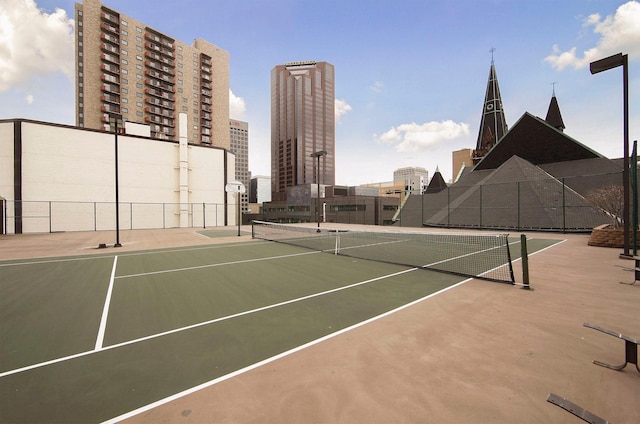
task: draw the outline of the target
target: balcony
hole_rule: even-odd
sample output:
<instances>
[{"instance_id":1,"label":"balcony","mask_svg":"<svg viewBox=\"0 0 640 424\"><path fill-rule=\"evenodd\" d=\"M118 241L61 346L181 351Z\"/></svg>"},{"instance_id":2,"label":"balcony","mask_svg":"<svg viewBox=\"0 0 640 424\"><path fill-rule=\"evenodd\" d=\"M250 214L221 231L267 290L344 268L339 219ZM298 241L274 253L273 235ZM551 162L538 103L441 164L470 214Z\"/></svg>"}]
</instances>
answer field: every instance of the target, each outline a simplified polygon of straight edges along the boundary
<instances>
[{"instance_id":1,"label":"balcony","mask_svg":"<svg viewBox=\"0 0 640 424\"><path fill-rule=\"evenodd\" d=\"M103 92L107 92L111 93L120 94L120 87L117 85L108 83L104 83L101 88Z\"/></svg>"},{"instance_id":2,"label":"balcony","mask_svg":"<svg viewBox=\"0 0 640 424\"><path fill-rule=\"evenodd\" d=\"M119 17L117 16L103 11L102 13L101 11L101 19L115 24L118 25L120 24Z\"/></svg>"},{"instance_id":3,"label":"balcony","mask_svg":"<svg viewBox=\"0 0 640 424\"><path fill-rule=\"evenodd\" d=\"M145 103L150 105L164 108L173 111L175 108L175 104L166 100L161 100L157 98L153 97L146 97L145 99Z\"/></svg>"},{"instance_id":4,"label":"balcony","mask_svg":"<svg viewBox=\"0 0 640 424\"><path fill-rule=\"evenodd\" d=\"M120 97L117 95L115 95L106 93L101 96L101 101L104 102L108 102L116 104L119 104L120 102Z\"/></svg>"},{"instance_id":5,"label":"balcony","mask_svg":"<svg viewBox=\"0 0 640 424\"><path fill-rule=\"evenodd\" d=\"M101 37L100 37L103 41L107 41L117 45L119 44L119 38L115 36L109 34L103 33L101 33Z\"/></svg>"},{"instance_id":6,"label":"balcony","mask_svg":"<svg viewBox=\"0 0 640 424\"><path fill-rule=\"evenodd\" d=\"M119 74L120 71L119 66L110 64L101 64L100 69L101 67L101 70L116 74Z\"/></svg>"},{"instance_id":7,"label":"balcony","mask_svg":"<svg viewBox=\"0 0 640 424\"><path fill-rule=\"evenodd\" d=\"M102 74L101 76L101 80L104 82L114 83L115 84L119 84L119 78L113 75L107 74Z\"/></svg>"},{"instance_id":8,"label":"balcony","mask_svg":"<svg viewBox=\"0 0 640 424\"><path fill-rule=\"evenodd\" d=\"M109 44L102 43L101 45L101 49L106 52L115 54L119 54L119 50L116 46Z\"/></svg>"},{"instance_id":9,"label":"balcony","mask_svg":"<svg viewBox=\"0 0 640 424\"><path fill-rule=\"evenodd\" d=\"M110 32L116 35L116 37L119 33L119 30L117 26L106 22L101 22L100 26L103 31Z\"/></svg>"}]
</instances>

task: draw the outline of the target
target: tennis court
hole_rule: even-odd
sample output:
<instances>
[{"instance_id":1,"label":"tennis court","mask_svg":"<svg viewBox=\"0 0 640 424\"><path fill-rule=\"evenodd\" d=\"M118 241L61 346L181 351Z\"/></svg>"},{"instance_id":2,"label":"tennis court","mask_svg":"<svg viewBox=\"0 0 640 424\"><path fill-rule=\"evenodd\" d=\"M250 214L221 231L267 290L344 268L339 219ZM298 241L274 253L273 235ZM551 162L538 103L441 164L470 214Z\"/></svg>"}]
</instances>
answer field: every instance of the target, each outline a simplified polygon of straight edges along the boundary
<instances>
[{"instance_id":1,"label":"tennis court","mask_svg":"<svg viewBox=\"0 0 640 424\"><path fill-rule=\"evenodd\" d=\"M466 280L462 277L398 265L324 253L282 243L258 241L154 250L67 257L0 261L1 282L0 319L2 326L0 345L0 417L2 422L47 422L84 423L108 421L180 393L220 381L414 303ZM531 239L529 252L553 245L557 240ZM518 257L519 247L514 247L514 258Z\"/></svg>"},{"instance_id":2,"label":"tennis court","mask_svg":"<svg viewBox=\"0 0 640 424\"><path fill-rule=\"evenodd\" d=\"M380 317L401 316L408 306L429 305L434 294L443 294L463 281L463 277L375 261L324 253L280 243L254 240L250 242L207 245L143 251L110 250L94 255L4 261L0 262L2 295L0 299L0 320L2 327L0 350L0 422L115 422L128 417L144 417L143 412L164 404L167 399L182 399L185 394L203 392L206 387L216 387L254 370L265 370L265 365L281 359L320 346L327 346L338 336L369 327ZM514 293L519 300L525 292L492 282L475 281L483 292ZM557 244L559 239L530 238L529 253ZM513 260L519 256L518 240L511 238Z\"/></svg>"}]
</instances>

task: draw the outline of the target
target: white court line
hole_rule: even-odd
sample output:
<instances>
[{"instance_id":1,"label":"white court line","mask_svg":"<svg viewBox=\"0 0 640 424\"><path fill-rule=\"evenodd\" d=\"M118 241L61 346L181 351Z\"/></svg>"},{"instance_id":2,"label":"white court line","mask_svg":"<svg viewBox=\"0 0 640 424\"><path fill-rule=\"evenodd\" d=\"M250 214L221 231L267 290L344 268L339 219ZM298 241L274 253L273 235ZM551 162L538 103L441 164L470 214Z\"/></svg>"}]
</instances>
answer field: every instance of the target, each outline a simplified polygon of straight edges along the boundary
<instances>
[{"instance_id":1,"label":"white court line","mask_svg":"<svg viewBox=\"0 0 640 424\"><path fill-rule=\"evenodd\" d=\"M184 252L200 250L225 248L246 246L246 243L235 243L233 244L223 244L193 247L179 248L163 250L163 249L139 252L121 253L119 256L123 257L156 254L180 252ZM97 254L94 256L85 256L77 258L75 257L68 257L53 259L35 260L28 262L0 263L0 267L5 267L26 265L51 263L68 262L88 260L108 258L110 255ZM266 244L269 242L256 242L253 244Z\"/></svg>"},{"instance_id":2,"label":"white court line","mask_svg":"<svg viewBox=\"0 0 640 424\"><path fill-rule=\"evenodd\" d=\"M188 267L142 273L125 275L120 276L115 278L122 279L143 276L185 271L231 265L263 261L275 259L279 259L299 256L322 253L319 251L312 251L303 253L289 254L285 255L251 259L219 263L203 265Z\"/></svg>"},{"instance_id":3,"label":"white court line","mask_svg":"<svg viewBox=\"0 0 640 424\"><path fill-rule=\"evenodd\" d=\"M112 270L109 285L107 292L99 329L95 347L95 350L101 350L103 346L108 314L113 288L118 256L115 255Z\"/></svg>"},{"instance_id":4,"label":"white court line","mask_svg":"<svg viewBox=\"0 0 640 424\"><path fill-rule=\"evenodd\" d=\"M362 285L392 277L417 270L418 268L405 269L405 270L344 286L322 292L309 295L246 311L179 328L113 345L106 346L98 350L87 351L65 357L60 358L0 373L0 378L14 374L81 357L141 342L176 333L204 326L234 318L259 312L302 301Z\"/></svg>"},{"instance_id":5,"label":"white court line","mask_svg":"<svg viewBox=\"0 0 640 424\"><path fill-rule=\"evenodd\" d=\"M210 381L178 393L124 414L103 422L102 424L114 424L126 419L168 403L180 398L207 388L275 361L345 333L378 320L414 305L435 296L473 280L474 279L470 278L450 286L404 305L371 318L322 337L302 345L243 368ZM412 268L403 272L415 271L420 268Z\"/></svg>"}]
</instances>

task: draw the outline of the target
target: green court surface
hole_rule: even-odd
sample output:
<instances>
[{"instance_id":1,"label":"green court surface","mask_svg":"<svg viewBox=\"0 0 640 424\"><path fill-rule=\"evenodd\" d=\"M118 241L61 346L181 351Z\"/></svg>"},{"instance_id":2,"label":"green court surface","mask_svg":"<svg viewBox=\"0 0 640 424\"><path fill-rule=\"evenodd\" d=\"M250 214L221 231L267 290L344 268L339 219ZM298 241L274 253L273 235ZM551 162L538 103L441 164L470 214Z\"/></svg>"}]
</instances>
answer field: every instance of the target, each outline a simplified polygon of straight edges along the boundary
<instances>
[{"instance_id":1,"label":"green court surface","mask_svg":"<svg viewBox=\"0 0 640 424\"><path fill-rule=\"evenodd\" d=\"M255 241L240 243L93 256L0 262L0 422L23 423L84 423L105 422L193 388L215 382L250 367L415 302L462 282L464 277L322 253L273 242ZM529 253L551 246L558 240L529 239ZM512 240L512 258L519 258L519 241ZM509 286L486 282L491 289L510 290Z\"/></svg>"}]
</instances>

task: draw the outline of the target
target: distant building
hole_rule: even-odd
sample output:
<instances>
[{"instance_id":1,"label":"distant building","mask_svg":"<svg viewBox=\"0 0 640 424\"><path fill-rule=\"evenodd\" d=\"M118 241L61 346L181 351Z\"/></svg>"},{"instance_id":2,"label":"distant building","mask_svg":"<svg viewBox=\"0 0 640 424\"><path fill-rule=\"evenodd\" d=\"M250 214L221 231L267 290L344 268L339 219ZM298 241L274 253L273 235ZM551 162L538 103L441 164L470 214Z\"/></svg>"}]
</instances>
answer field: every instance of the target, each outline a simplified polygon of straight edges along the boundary
<instances>
[{"instance_id":1,"label":"distant building","mask_svg":"<svg viewBox=\"0 0 640 424\"><path fill-rule=\"evenodd\" d=\"M248 148L249 138L248 123L241 121L229 119L230 135L230 151L236 155L235 168L235 173L236 179L244 184L246 192L241 195L241 203L242 213L248 212L250 176L248 168Z\"/></svg>"},{"instance_id":2,"label":"distant building","mask_svg":"<svg viewBox=\"0 0 640 424\"><path fill-rule=\"evenodd\" d=\"M422 194L428 183L428 172L425 168L419 167L403 167L405 168L400 168L394 171L393 176L395 182L404 181L405 185L405 190L412 194Z\"/></svg>"},{"instance_id":3,"label":"distant building","mask_svg":"<svg viewBox=\"0 0 640 424\"><path fill-rule=\"evenodd\" d=\"M188 144L229 148L229 52L201 39L196 39L192 45L185 44L133 18L105 6L98 0L84 0L75 4L76 85L76 125L83 128L110 130L109 117L119 115L126 121L149 125L151 138L176 141L182 125L186 131ZM183 125L178 119L178 113L184 113L188 116Z\"/></svg>"},{"instance_id":4,"label":"distant building","mask_svg":"<svg viewBox=\"0 0 640 424\"><path fill-rule=\"evenodd\" d=\"M335 93L334 66L327 62L304 61L288 63L274 67L271 72L271 156L272 200L281 201L286 199L288 188L298 185L316 184L335 185ZM310 156L317 152L327 152L319 158ZM315 180L319 174L319 181Z\"/></svg>"},{"instance_id":5,"label":"distant building","mask_svg":"<svg viewBox=\"0 0 640 424\"><path fill-rule=\"evenodd\" d=\"M271 201L271 177L267 176L256 176L251 179L250 183L249 196L249 202L252 203L262 204Z\"/></svg>"},{"instance_id":6,"label":"distant building","mask_svg":"<svg viewBox=\"0 0 640 424\"><path fill-rule=\"evenodd\" d=\"M456 182L460 174L461 170L464 168L473 166L473 150L468 148L452 152L452 182Z\"/></svg>"}]
</instances>

